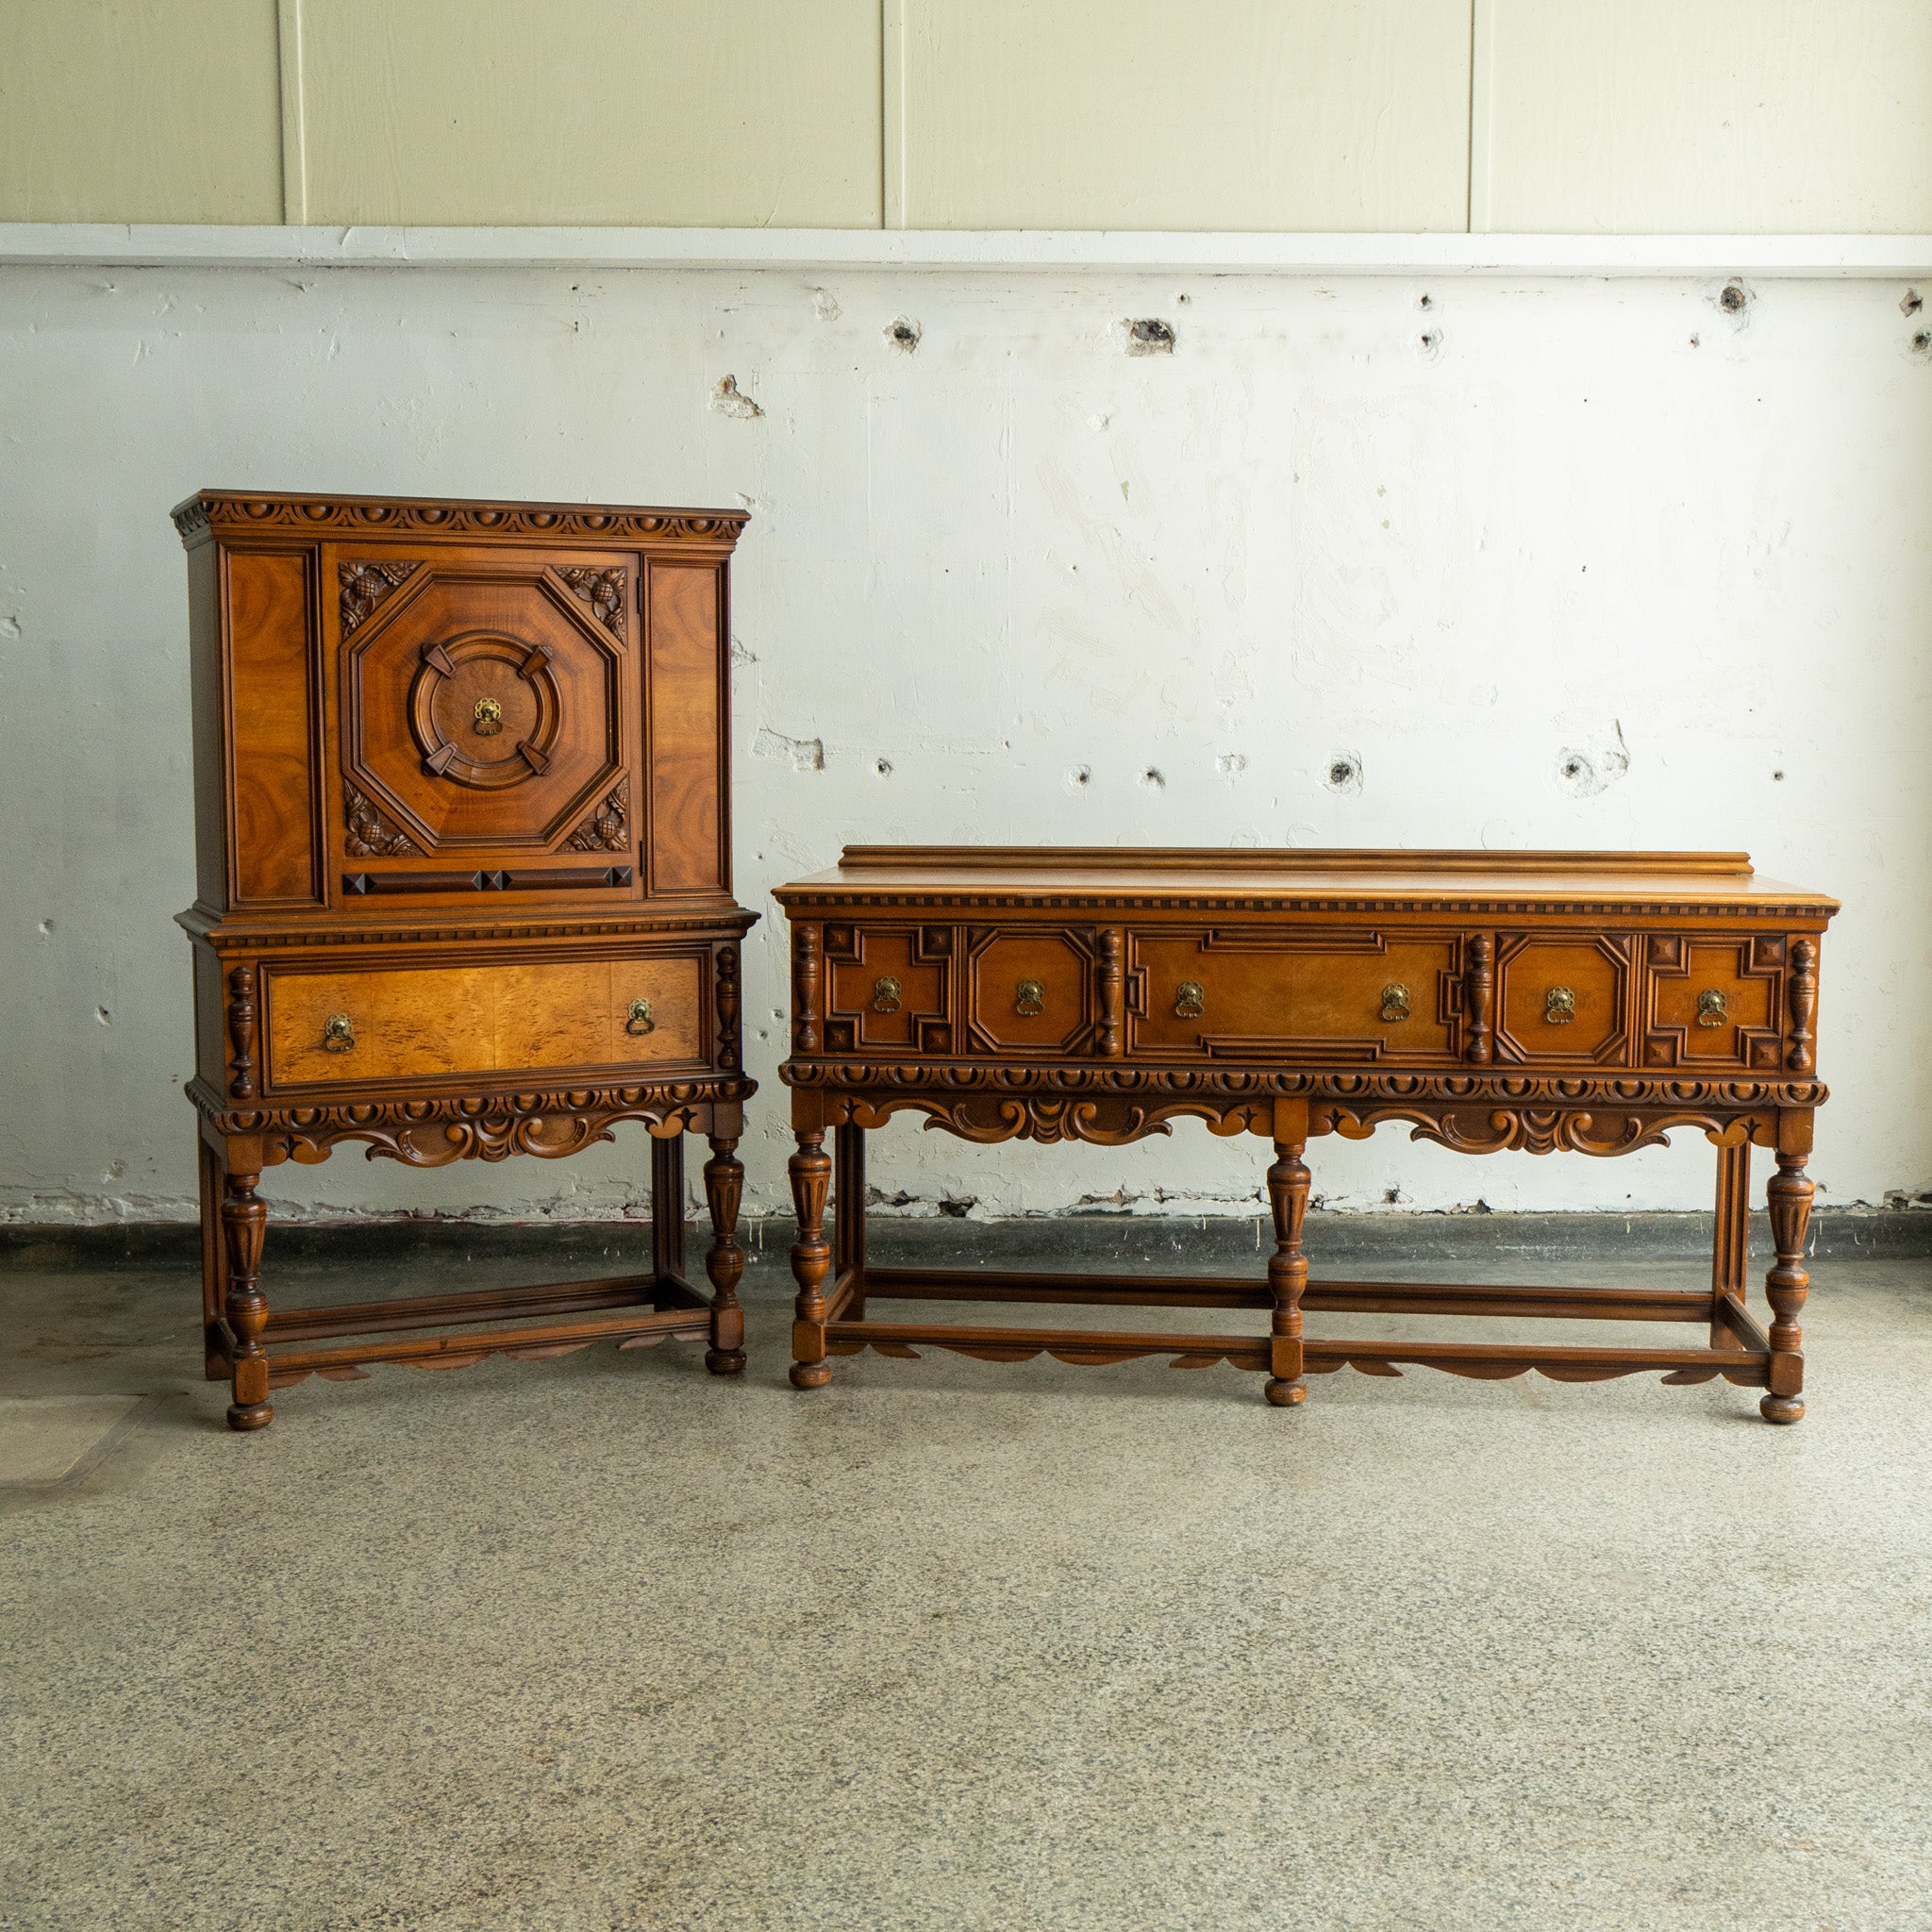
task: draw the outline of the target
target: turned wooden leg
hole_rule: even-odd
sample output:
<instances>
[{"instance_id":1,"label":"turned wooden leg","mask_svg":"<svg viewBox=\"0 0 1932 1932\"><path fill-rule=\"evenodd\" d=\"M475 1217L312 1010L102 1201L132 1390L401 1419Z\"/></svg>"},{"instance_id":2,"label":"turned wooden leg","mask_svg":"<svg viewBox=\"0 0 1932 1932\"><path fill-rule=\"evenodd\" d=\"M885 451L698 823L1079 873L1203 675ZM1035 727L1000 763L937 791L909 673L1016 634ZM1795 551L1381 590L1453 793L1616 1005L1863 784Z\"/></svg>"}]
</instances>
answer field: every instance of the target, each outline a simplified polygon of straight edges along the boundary
<instances>
[{"instance_id":1,"label":"turned wooden leg","mask_svg":"<svg viewBox=\"0 0 1932 1932\"><path fill-rule=\"evenodd\" d=\"M1767 1276L1766 1289L1774 1315L1770 1335L1769 1391L1760 1401L1760 1414L1770 1423L1793 1424L1804 1416L1802 1332L1797 1319L1807 1299L1809 1276L1802 1264L1814 1187L1804 1172L1807 1155L1779 1149L1776 1171L1767 1185L1768 1207L1776 1258Z\"/></svg>"},{"instance_id":2,"label":"turned wooden leg","mask_svg":"<svg viewBox=\"0 0 1932 1932\"><path fill-rule=\"evenodd\" d=\"M830 1268L831 1249L822 1230L832 1162L824 1150L824 1130L802 1128L796 1131L798 1149L788 1164L800 1236L791 1252L791 1268L798 1286L792 1341L794 1362L790 1374L792 1386L801 1389L820 1388L830 1382L831 1371L825 1356L824 1283Z\"/></svg>"},{"instance_id":3,"label":"turned wooden leg","mask_svg":"<svg viewBox=\"0 0 1932 1932\"><path fill-rule=\"evenodd\" d=\"M743 1314L736 1291L745 1266L744 1255L736 1232L743 1182L743 1168L735 1156L736 1139L712 1137L709 1141L712 1156L702 1171L714 1237L705 1263L713 1289L710 1343L706 1356L706 1366L715 1374L741 1374L747 1361L743 1351Z\"/></svg>"},{"instance_id":4,"label":"turned wooden leg","mask_svg":"<svg viewBox=\"0 0 1932 1932\"><path fill-rule=\"evenodd\" d=\"M1267 1401L1279 1407L1304 1403L1307 1392L1304 1374L1301 1297L1309 1271L1302 1238L1310 1188L1310 1172L1301 1158L1306 1141L1275 1141L1276 1158L1266 1175L1277 1245L1267 1269L1273 1303L1271 1329L1271 1374L1264 1391Z\"/></svg>"},{"instance_id":5,"label":"turned wooden leg","mask_svg":"<svg viewBox=\"0 0 1932 1932\"><path fill-rule=\"evenodd\" d=\"M651 1139L651 1203L653 1236L653 1270L656 1279L682 1280L686 1269L685 1181L684 1138L680 1135Z\"/></svg>"},{"instance_id":6,"label":"turned wooden leg","mask_svg":"<svg viewBox=\"0 0 1932 1932\"><path fill-rule=\"evenodd\" d=\"M1717 1305L1729 1295L1742 1305L1747 1299L1748 1223L1750 1190L1750 1146L1748 1141L1736 1145L1720 1144L1718 1153L1711 1289L1714 1307L1708 1340L1710 1348L1737 1352L1742 1348L1738 1337L1719 1316Z\"/></svg>"},{"instance_id":7,"label":"turned wooden leg","mask_svg":"<svg viewBox=\"0 0 1932 1932\"><path fill-rule=\"evenodd\" d=\"M275 1413L268 1402L268 1362L260 1339L267 1324L268 1305L258 1285L268 1212L255 1192L258 1173L245 1172L225 1174L221 1215L229 1276L224 1312L236 1341L231 1360L232 1400L226 1415L230 1428L243 1432L266 1427Z\"/></svg>"},{"instance_id":8,"label":"turned wooden leg","mask_svg":"<svg viewBox=\"0 0 1932 1932\"><path fill-rule=\"evenodd\" d=\"M865 1268L866 1224L864 1129L855 1125L842 1125L834 1130L835 1284L850 1272L856 1276L856 1287L841 1319L863 1320L865 1315Z\"/></svg>"},{"instance_id":9,"label":"turned wooden leg","mask_svg":"<svg viewBox=\"0 0 1932 1932\"><path fill-rule=\"evenodd\" d=\"M199 1186L205 1379L211 1381L226 1379L230 1374L227 1350L221 1328L228 1289L225 1238L222 1220L223 1171L219 1158L207 1141L198 1137Z\"/></svg>"}]
</instances>

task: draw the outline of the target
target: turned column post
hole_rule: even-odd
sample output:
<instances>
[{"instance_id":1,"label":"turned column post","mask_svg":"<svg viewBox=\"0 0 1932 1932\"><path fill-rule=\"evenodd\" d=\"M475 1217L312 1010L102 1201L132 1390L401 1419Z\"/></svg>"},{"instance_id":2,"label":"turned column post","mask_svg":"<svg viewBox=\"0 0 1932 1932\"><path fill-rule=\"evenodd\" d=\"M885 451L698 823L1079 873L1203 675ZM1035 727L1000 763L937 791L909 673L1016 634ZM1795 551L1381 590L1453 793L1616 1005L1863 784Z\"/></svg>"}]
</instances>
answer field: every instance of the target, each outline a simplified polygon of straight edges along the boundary
<instances>
[{"instance_id":1,"label":"turned column post","mask_svg":"<svg viewBox=\"0 0 1932 1932\"><path fill-rule=\"evenodd\" d=\"M1768 1391L1760 1400L1760 1413L1769 1423L1795 1424L1804 1416L1802 1335L1798 1318L1807 1300L1809 1279L1803 1261L1814 1189L1805 1171L1808 1157L1808 1130L1802 1148L1787 1148L1781 1131L1776 1171L1767 1184L1767 1204L1776 1258L1766 1278L1767 1298L1773 1310Z\"/></svg>"},{"instance_id":2,"label":"turned column post","mask_svg":"<svg viewBox=\"0 0 1932 1932\"><path fill-rule=\"evenodd\" d=\"M261 1341L268 1321L268 1304L258 1284L268 1212L256 1194L258 1170L225 1174L221 1215L228 1277L224 1312L234 1341L231 1361L231 1404L226 1412L229 1427L247 1432L266 1426L275 1413L269 1403L269 1364Z\"/></svg>"},{"instance_id":3,"label":"turned column post","mask_svg":"<svg viewBox=\"0 0 1932 1932\"><path fill-rule=\"evenodd\" d=\"M713 1289L709 1342L705 1365L715 1374L741 1374L747 1361L743 1349L743 1313L736 1291L745 1267L745 1257L736 1233L743 1183L743 1168L735 1156L736 1138L710 1137L711 1157L703 1169L707 1201L714 1236L706 1258L706 1270Z\"/></svg>"},{"instance_id":4,"label":"turned column post","mask_svg":"<svg viewBox=\"0 0 1932 1932\"><path fill-rule=\"evenodd\" d=\"M822 1291L831 1263L831 1250L824 1232L824 1219L832 1164L824 1148L824 1127L796 1128L797 1150L787 1164L800 1235L791 1251L791 1265L798 1286L792 1339L794 1361L789 1376L793 1386L802 1390L826 1386L832 1374L825 1357L825 1301Z\"/></svg>"},{"instance_id":5,"label":"turned column post","mask_svg":"<svg viewBox=\"0 0 1932 1932\"><path fill-rule=\"evenodd\" d=\"M1270 1346L1270 1377L1263 1390L1269 1403L1278 1406L1297 1406L1306 1400L1301 1300L1309 1271L1302 1238L1310 1188L1310 1172L1303 1160L1308 1127L1307 1103L1276 1103L1274 1124L1274 1161L1268 1170L1267 1182L1276 1244L1267 1268L1273 1303Z\"/></svg>"}]
</instances>

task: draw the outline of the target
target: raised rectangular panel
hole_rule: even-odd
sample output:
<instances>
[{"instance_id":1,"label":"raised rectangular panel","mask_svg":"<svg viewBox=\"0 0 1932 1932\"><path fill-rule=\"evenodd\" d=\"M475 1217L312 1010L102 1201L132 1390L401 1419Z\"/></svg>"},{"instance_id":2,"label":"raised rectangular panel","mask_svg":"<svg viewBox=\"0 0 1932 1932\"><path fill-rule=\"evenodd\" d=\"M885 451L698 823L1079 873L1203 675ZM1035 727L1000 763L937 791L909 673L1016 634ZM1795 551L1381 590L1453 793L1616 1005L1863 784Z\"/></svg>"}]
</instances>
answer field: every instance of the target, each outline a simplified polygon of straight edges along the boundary
<instances>
[{"instance_id":1,"label":"raised rectangular panel","mask_svg":"<svg viewBox=\"0 0 1932 1932\"><path fill-rule=\"evenodd\" d=\"M236 550L226 556L229 706L233 727L229 782L235 896L242 904L314 904L320 899L315 817L316 775L312 760L312 691L309 593L311 553Z\"/></svg>"},{"instance_id":2,"label":"raised rectangular panel","mask_svg":"<svg viewBox=\"0 0 1932 1932\"><path fill-rule=\"evenodd\" d=\"M1471 26L1468 0L1374 0L1344 8L1316 0L1105 0L1042 6L1036 0L925 0L907 9L903 50L904 225L915 228L1072 228L1162 230L1459 231L1465 226Z\"/></svg>"},{"instance_id":3,"label":"raised rectangular panel","mask_svg":"<svg viewBox=\"0 0 1932 1932\"><path fill-rule=\"evenodd\" d=\"M468 0L302 0L304 112L310 222L403 224L876 226L880 220L880 13L878 0L718 0L687 8L628 0L551 0L547 6L478 8Z\"/></svg>"},{"instance_id":4,"label":"raised rectangular panel","mask_svg":"<svg viewBox=\"0 0 1932 1932\"><path fill-rule=\"evenodd\" d=\"M724 678L729 654L720 635L720 573L714 564L675 565L652 561L648 567L649 684L646 708L650 773L651 891L658 892L720 889L729 881L721 786L724 758Z\"/></svg>"},{"instance_id":5,"label":"raised rectangular panel","mask_svg":"<svg viewBox=\"0 0 1932 1932\"><path fill-rule=\"evenodd\" d=\"M1932 224L1932 8L1918 0L1702 0L1694 7L1647 0L1588 7L1547 0L1482 0L1472 160L1473 226L1501 233L1925 233Z\"/></svg>"},{"instance_id":6,"label":"raised rectangular panel","mask_svg":"<svg viewBox=\"0 0 1932 1932\"><path fill-rule=\"evenodd\" d=\"M276 0L21 0L3 8L5 77L0 79L0 223L274 224L283 220Z\"/></svg>"},{"instance_id":7,"label":"raised rectangular panel","mask_svg":"<svg viewBox=\"0 0 1932 1932\"><path fill-rule=\"evenodd\" d=\"M1237 1058L1281 1055L1374 1061L1391 1057L1451 1059L1455 1053L1454 1018L1445 990L1455 974L1459 946L1456 938L1391 938L1374 930L1350 935L1165 929L1133 935L1129 963L1137 988L1130 1046L1139 1055Z\"/></svg>"}]
</instances>

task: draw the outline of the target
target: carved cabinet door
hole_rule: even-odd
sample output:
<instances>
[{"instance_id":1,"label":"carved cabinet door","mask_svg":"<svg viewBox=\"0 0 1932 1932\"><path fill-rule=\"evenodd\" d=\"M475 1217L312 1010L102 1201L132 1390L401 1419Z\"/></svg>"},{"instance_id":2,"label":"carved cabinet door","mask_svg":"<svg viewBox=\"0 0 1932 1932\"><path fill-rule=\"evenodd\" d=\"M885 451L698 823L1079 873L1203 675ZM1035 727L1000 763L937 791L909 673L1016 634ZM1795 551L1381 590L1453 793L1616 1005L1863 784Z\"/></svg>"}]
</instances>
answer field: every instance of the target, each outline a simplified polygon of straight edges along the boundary
<instances>
[{"instance_id":1,"label":"carved cabinet door","mask_svg":"<svg viewBox=\"0 0 1932 1932\"><path fill-rule=\"evenodd\" d=\"M643 732L638 608L639 558L634 556L420 546L338 545L323 578L334 599L340 808L334 833L346 894L536 890L632 895L639 863L632 790Z\"/></svg>"}]
</instances>

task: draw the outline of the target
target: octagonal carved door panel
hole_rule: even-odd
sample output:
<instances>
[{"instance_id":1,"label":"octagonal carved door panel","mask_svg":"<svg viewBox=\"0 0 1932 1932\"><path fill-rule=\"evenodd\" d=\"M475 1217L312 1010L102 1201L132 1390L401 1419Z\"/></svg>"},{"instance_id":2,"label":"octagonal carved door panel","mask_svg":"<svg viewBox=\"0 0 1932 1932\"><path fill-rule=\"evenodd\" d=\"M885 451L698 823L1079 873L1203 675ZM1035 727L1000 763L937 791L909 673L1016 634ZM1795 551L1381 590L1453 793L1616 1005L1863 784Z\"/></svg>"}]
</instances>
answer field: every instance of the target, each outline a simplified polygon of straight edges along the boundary
<instances>
[{"instance_id":1,"label":"octagonal carved door panel","mask_svg":"<svg viewBox=\"0 0 1932 1932\"><path fill-rule=\"evenodd\" d=\"M348 865L413 859L470 869L528 868L535 854L637 856L629 814L632 752L642 741L632 624L634 563L577 565L500 552L485 555L341 561L340 752L343 787L342 841Z\"/></svg>"}]
</instances>

